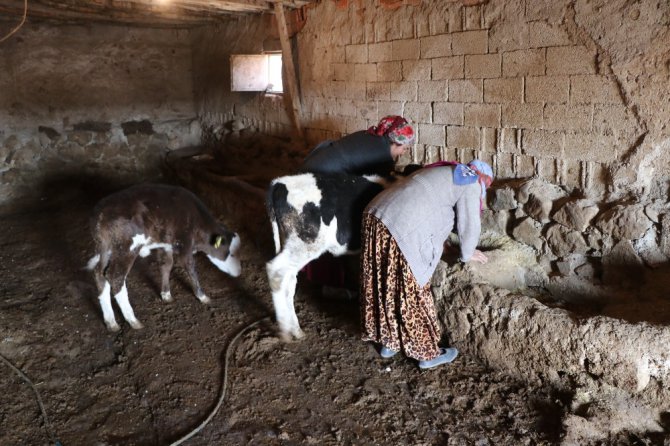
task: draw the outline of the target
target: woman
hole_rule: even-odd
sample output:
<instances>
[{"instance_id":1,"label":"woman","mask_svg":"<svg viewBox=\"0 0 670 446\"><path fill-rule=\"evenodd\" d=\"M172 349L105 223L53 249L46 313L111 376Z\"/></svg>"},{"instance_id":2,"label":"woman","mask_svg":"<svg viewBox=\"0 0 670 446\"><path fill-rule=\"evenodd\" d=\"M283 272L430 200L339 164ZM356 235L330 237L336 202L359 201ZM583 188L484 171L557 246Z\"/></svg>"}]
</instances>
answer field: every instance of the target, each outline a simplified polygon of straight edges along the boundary
<instances>
[{"instance_id":1,"label":"woman","mask_svg":"<svg viewBox=\"0 0 670 446\"><path fill-rule=\"evenodd\" d=\"M357 131L335 141L325 141L321 143L307 156L300 169L303 172L328 173L344 173L357 175L374 174L385 176L394 170L395 163L400 156L405 153L414 140L414 130L403 117L394 115L382 118L378 124L366 130Z\"/></svg>"},{"instance_id":2,"label":"woman","mask_svg":"<svg viewBox=\"0 0 670 446\"><path fill-rule=\"evenodd\" d=\"M439 348L441 335L430 287L430 279L441 257L444 244L457 221L456 228L460 240L461 262L474 261L486 264L487 257L476 249L479 240L481 225L480 215L487 188L493 180L492 167L479 160L474 160L466 165L455 163L440 163L420 170L375 197L366 209L363 218L361 264L361 307L363 331L363 340L376 342L382 346L380 353L386 359L401 351L407 356L419 360L419 368L426 369L453 361L459 353L455 348Z\"/></svg>"}]
</instances>

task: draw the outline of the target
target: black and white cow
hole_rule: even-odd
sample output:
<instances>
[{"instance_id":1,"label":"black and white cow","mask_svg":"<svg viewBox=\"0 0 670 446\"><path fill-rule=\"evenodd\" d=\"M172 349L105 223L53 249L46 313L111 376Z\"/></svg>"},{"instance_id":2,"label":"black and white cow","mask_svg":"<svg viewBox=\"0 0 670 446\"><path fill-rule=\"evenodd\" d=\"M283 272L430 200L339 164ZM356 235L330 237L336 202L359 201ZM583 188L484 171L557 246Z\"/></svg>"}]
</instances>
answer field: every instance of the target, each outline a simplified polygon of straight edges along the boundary
<instances>
[{"instance_id":1,"label":"black and white cow","mask_svg":"<svg viewBox=\"0 0 670 446\"><path fill-rule=\"evenodd\" d=\"M327 174L305 173L277 178L272 181L269 188L267 202L277 255L266 266L277 320L282 338L286 341L304 336L295 311L294 300L298 272L311 261L328 252L335 256L357 252L360 248L360 236L362 215L367 204L387 185L387 180L374 176L367 177L344 174Z\"/></svg>"},{"instance_id":2,"label":"black and white cow","mask_svg":"<svg viewBox=\"0 0 670 446\"><path fill-rule=\"evenodd\" d=\"M129 302L126 284L126 278L137 256L147 257L153 249L157 252L162 275L161 298L168 302L172 300L169 279L175 257L186 269L196 296L203 303L210 302L199 283L195 268L194 253L203 251L216 267L234 277L239 276L242 268L236 255L240 242L238 235L216 221L203 203L192 193L184 188L165 185L138 185L115 193L101 200L95 207L91 222L96 254L88 261L87 269L93 270L99 294L98 298L101 306L106 327L114 332L119 330L111 303L111 295L113 295L126 321L134 328L138 329L143 327L137 319Z\"/></svg>"}]
</instances>

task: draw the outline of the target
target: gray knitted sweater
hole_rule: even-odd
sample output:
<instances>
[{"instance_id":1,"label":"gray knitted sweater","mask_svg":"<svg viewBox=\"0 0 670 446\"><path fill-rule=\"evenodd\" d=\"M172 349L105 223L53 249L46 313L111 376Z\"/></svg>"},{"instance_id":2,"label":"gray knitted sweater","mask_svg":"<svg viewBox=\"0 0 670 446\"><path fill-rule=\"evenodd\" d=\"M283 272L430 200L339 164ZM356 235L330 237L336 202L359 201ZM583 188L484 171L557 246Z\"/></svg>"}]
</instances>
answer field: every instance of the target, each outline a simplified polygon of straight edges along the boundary
<instances>
[{"instance_id":1,"label":"gray knitted sweater","mask_svg":"<svg viewBox=\"0 0 670 446\"><path fill-rule=\"evenodd\" d=\"M366 212L375 216L386 226L397 243L418 282L422 286L428 283L436 268L443 251L443 245L452 231L457 220L456 228L460 241L462 261L468 261L474 253L479 240L481 228L480 209L481 186L478 182L468 185L458 186L453 183L453 166L442 166L421 169L376 196L366 209Z\"/></svg>"}]
</instances>

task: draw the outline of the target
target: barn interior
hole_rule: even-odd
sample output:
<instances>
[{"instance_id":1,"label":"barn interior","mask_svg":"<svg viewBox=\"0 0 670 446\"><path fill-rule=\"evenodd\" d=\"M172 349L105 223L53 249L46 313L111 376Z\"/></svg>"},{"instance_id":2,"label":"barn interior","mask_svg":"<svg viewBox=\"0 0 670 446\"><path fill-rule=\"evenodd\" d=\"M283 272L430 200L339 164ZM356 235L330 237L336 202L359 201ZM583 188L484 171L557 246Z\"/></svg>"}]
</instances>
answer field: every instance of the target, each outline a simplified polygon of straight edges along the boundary
<instances>
[{"instance_id":1,"label":"barn interior","mask_svg":"<svg viewBox=\"0 0 670 446\"><path fill-rule=\"evenodd\" d=\"M186 444L323 445L667 445L670 441L670 274L670 4L663 0L0 0L0 282L0 444L141 445ZM490 258L486 265L459 264L446 252L431 282L446 342L462 352L450 366L424 372L404 359L381 360L371 346L360 341L358 300L327 294L301 277L295 302L307 338L286 344L277 336L265 264L275 253L264 201L270 179L293 172L316 143L368 128L388 114L405 116L416 130L417 140L397 166L478 158L492 165L496 179L489 191L480 246ZM201 282L213 301L205 306L193 297L182 270L173 275L174 303L161 302L154 258L139 261L128 277L128 292L144 328L106 331L91 274L83 269L93 252L88 219L95 202L113 191L142 182L179 184L196 193L217 217L241 235L243 274L229 278L198 257ZM280 75L270 80L272 60L281 57Z\"/></svg>"}]
</instances>

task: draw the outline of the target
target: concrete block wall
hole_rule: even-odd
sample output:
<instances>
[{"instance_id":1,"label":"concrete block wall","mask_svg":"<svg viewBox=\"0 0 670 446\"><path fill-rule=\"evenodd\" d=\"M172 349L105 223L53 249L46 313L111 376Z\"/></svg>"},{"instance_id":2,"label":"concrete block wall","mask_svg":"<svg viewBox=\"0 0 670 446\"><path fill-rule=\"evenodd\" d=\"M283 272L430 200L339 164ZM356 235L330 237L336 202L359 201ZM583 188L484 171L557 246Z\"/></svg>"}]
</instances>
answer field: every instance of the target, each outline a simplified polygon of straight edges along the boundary
<instances>
[{"instance_id":1,"label":"concrete block wall","mask_svg":"<svg viewBox=\"0 0 670 446\"><path fill-rule=\"evenodd\" d=\"M418 140L406 162L430 162L441 158L466 160L476 156L492 163L498 175L509 178L534 175L571 189L587 190L594 194L604 194L607 186L600 180L607 176L608 164L620 162L643 132L643 126L625 99L615 75L601 66L599 48L562 22L571 9L569 2L528 2L521 0L505 2L499 0L468 7L458 1L426 1L392 10L382 8L374 1L351 2L346 10L339 9L331 2L323 2L309 12L307 25L298 36L304 122L312 142L365 128L386 114L402 114L412 122L418 131Z\"/></svg>"},{"instance_id":2,"label":"concrete block wall","mask_svg":"<svg viewBox=\"0 0 670 446\"><path fill-rule=\"evenodd\" d=\"M418 142L403 163L480 157L492 163L498 178L536 177L588 196L610 202L637 198L648 193L667 200L670 178L670 103L664 100L670 80L670 52L670 5L666 2L593 1L583 0L412 0L390 4L372 0L343 2L324 1L306 10L306 25L293 39L302 106L301 121L310 145L374 125L384 114L402 114L412 121L418 132ZM270 135L291 135L291 123L280 97L255 93L230 93L227 55L236 52L261 52L269 39L266 19L249 18L221 27L199 30L193 40L195 93L199 117L205 125L217 126L232 118Z\"/></svg>"}]
</instances>

